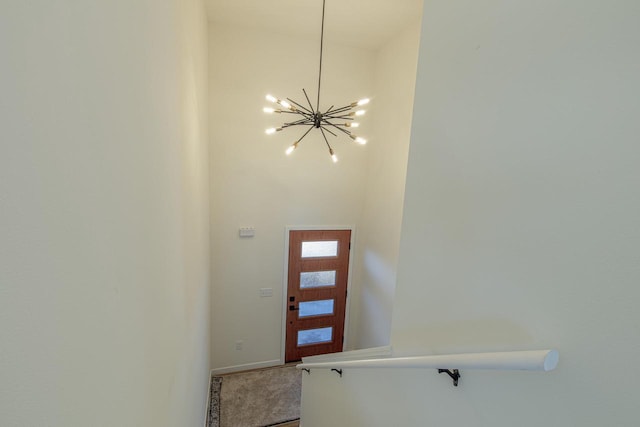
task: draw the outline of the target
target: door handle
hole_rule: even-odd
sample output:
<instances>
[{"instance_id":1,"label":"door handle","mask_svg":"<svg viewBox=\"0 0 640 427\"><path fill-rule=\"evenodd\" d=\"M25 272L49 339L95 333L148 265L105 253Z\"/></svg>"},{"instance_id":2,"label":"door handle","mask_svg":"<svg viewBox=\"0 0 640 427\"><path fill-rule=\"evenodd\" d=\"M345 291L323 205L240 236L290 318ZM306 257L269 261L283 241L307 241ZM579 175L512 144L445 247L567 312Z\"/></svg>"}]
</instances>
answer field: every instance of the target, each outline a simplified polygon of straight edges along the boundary
<instances>
[{"instance_id":1,"label":"door handle","mask_svg":"<svg viewBox=\"0 0 640 427\"><path fill-rule=\"evenodd\" d=\"M289 307L289 311L295 311L300 309L294 306L295 305L290 305Z\"/></svg>"}]
</instances>

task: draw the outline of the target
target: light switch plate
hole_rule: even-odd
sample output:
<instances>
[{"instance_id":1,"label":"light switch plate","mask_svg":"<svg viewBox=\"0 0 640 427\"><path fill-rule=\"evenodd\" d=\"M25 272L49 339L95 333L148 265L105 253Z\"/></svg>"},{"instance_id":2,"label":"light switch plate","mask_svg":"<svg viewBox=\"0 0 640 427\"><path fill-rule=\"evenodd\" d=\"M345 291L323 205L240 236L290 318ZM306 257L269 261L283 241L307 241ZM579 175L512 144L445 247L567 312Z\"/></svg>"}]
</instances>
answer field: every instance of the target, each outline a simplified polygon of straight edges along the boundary
<instances>
[{"instance_id":1,"label":"light switch plate","mask_svg":"<svg viewBox=\"0 0 640 427\"><path fill-rule=\"evenodd\" d=\"M260 291L260 296L263 297L272 297L273 295L273 288L261 288Z\"/></svg>"}]
</instances>

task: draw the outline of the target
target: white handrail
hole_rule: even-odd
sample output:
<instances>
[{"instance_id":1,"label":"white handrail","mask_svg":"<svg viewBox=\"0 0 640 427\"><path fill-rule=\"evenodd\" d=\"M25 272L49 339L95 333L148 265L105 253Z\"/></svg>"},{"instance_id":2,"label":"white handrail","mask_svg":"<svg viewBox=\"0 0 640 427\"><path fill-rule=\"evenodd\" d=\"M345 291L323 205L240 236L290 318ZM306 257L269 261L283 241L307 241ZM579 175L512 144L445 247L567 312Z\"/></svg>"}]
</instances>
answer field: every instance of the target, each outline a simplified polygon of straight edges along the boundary
<instances>
[{"instance_id":1,"label":"white handrail","mask_svg":"<svg viewBox=\"0 0 640 427\"><path fill-rule=\"evenodd\" d=\"M323 368L327 369L376 368L422 368L445 369L469 369L502 370L550 371L556 368L559 360L559 354L557 350L551 349L547 350L523 351L483 353L476 353L389 358L310 363L304 363L297 365L297 369L304 369Z\"/></svg>"}]
</instances>

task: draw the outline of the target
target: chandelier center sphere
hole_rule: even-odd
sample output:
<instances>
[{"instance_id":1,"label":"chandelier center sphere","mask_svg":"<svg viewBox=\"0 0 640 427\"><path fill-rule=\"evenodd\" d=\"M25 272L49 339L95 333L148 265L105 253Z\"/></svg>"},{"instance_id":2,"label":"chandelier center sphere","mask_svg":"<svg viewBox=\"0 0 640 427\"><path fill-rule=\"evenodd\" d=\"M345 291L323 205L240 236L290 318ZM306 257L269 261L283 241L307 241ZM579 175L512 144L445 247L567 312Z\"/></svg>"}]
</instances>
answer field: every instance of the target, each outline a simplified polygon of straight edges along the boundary
<instances>
[{"instance_id":1,"label":"chandelier center sphere","mask_svg":"<svg viewBox=\"0 0 640 427\"><path fill-rule=\"evenodd\" d=\"M314 126L315 128L319 128L322 126L323 114L319 111L314 114Z\"/></svg>"}]
</instances>

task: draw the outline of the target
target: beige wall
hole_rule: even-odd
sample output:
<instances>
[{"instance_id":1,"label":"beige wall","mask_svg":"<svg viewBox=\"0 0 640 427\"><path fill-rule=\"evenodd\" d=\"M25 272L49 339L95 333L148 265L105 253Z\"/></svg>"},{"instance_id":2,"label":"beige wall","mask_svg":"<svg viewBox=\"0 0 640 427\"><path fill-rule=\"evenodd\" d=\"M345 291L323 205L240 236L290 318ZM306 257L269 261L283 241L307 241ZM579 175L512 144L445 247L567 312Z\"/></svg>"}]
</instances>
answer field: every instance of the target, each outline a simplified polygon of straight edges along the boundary
<instances>
[{"instance_id":1,"label":"beige wall","mask_svg":"<svg viewBox=\"0 0 640 427\"><path fill-rule=\"evenodd\" d=\"M459 387L453 387L449 378L432 370L345 371L343 377L317 370L304 376L303 419L305 427L332 425L367 426L405 425L410 426L637 426L636 414L640 318L635 302L640 298L639 282L640 202L638 195L640 149L638 144L640 99L639 5L633 1L602 2L594 0L490 2L432 0L425 3L423 28L407 180L391 341L396 355L557 348L561 354L558 369L550 373L463 371Z\"/></svg>"},{"instance_id":2,"label":"beige wall","mask_svg":"<svg viewBox=\"0 0 640 427\"><path fill-rule=\"evenodd\" d=\"M340 160L333 164L321 135L317 131L309 134L289 158L283 151L305 132L300 129L288 129L271 136L265 135L265 129L282 123L283 115L266 115L262 111L267 93L303 101L302 87L315 99L317 89L318 45L317 41L210 23L210 89L212 238L213 298L212 337L212 364L214 368L277 363L281 357L285 226L357 226L362 207L368 145L360 146L345 137L329 139ZM328 108L331 103L346 104L371 94L373 85L374 52L325 43L321 107ZM255 226L255 238L239 239L238 228ZM365 116L361 129L364 135L371 135L371 121ZM260 298L260 288L273 288L273 297ZM235 341L243 341L243 350L236 350Z\"/></svg>"},{"instance_id":3,"label":"beige wall","mask_svg":"<svg viewBox=\"0 0 640 427\"><path fill-rule=\"evenodd\" d=\"M208 196L206 16L200 1L155 3L117 0L108 2L42 1L5 1L0 16L0 94L0 379L0 425L7 426L195 426L203 423L209 363L209 315Z\"/></svg>"},{"instance_id":4,"label":"beige wall","mask_svg":"<svg viewBox=\"0 0 640 427\"><path fill-rule=\"evenodd\" d=\"M415 86L418 51L420 36L420 20L418 19L389 41L376 52L374 89L371 115L372 127L372 141L368 148L367 166L362 213L360 217L358 238L355 246L356 252L352 306L351 339L349 343L351 348L370 348L389 344L391 329L391 321L395 289L402 216L402 212Z\"/></svg>"},{"instance_id":5,"label":"beige wall","mask_svg":"<svg viewBox=\"0 0 640 427\"><path fill-rule=\"evenodd\" d=\"M639 298L640 199L638 195L640 148L638 141L640 123L634 117L640 106L640 53L638 49L640 8L634 1L591 1L490 3L432 1L426 7L407 186L392 342L399 355L422 351L436 353L557 347L562 357L557 371L546 374L464 372L461 393L422 403L425 423L434 420L433 410L459 410L454 426L616 425L636 425L635 405L637 393L632 378L638 377L640 315L634 304ZM443 386L433 380L415 387L430 389Z\"/></svg>"}]
</instances>

